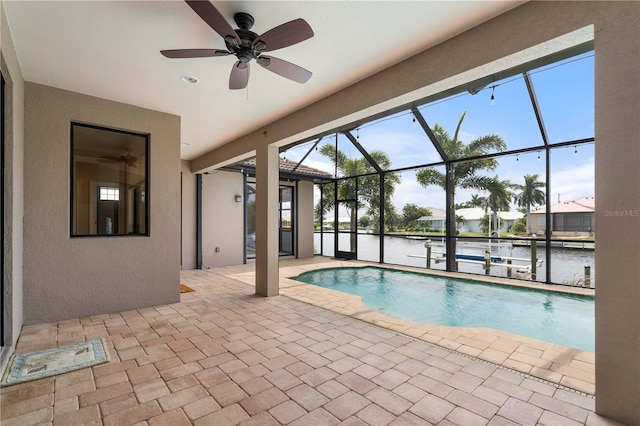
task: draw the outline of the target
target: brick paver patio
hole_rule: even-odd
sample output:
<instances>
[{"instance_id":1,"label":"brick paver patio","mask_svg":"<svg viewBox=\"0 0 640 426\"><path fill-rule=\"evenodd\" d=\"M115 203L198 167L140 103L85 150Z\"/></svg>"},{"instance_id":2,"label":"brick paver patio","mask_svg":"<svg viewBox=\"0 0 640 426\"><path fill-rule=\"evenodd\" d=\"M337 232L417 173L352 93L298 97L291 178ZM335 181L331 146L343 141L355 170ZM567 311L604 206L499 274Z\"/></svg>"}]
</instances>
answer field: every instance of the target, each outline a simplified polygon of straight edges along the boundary
<instances>
[{"instance_id":1,"label":"brick paver patio","mask_svg":"<svg viewBox=\"0 0 640 426\"><path fill-rule=\"evenodd\" d=\"M248 284L251 267L182 272L182 281L197 291L181 295L180 303L92 317L24 327L16 351L25 352L98 338L106 338L112 361L102 365L2 389L0 420L3 426L40 424L169 425L338 425L407 425L616 424L595 414L593 396L570 389L568 381L558 385L477 357L491 347L492 340L481 353L469 353L457 339L466 334L429 339L424 330L414 325L397 331L398 323L376 324L380 319L367 310L348 313L358 301L331 300L301 301L305 292L297 283L281 278L282 295L269 298L253 296L254 288ZM282 261L281 275L290 276L286 268L298 268L324 261ZM522 354L541 359L541 353ZM334 304L324 308L316 303Z\"/></svg>"}]
</instances>

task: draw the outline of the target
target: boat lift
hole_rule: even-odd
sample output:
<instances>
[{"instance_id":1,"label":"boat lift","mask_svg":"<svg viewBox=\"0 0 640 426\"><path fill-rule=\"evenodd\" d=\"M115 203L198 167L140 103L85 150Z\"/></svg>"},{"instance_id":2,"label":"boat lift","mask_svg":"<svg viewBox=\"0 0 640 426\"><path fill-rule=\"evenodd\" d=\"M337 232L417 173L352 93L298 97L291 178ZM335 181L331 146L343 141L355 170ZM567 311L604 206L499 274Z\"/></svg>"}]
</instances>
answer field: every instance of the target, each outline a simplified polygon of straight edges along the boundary
<instances>
[{"instance_id":1,"label":"boat lift","mask_svg":"<svg viewBox=\"0 0 640 426\"><path fill-rule=\"evenodd\" d=\"M536 254L532 252L532 259L520 258L508 256L492 256L486 246L475 246L467 245L466 248L476 248L485 249L485 254L475 254L455 253L456 262L484 265L485 274L490 275L490 267L502 267L507 269L507 277L511 277L513 268L519 274L524 274L531 276L536 273L536 267L542 264L543 261L533 256ZM409 257L426 259L426 268L431 269L431 260L435 260L436 264L446 260L446 252L435 253L436 257L432 257L432 244L429 239L424 243L427 250L427 255L406 255ZM512 261L525 262L531 262L528 264L513 264Z\"/></svg>"}]
</instances>

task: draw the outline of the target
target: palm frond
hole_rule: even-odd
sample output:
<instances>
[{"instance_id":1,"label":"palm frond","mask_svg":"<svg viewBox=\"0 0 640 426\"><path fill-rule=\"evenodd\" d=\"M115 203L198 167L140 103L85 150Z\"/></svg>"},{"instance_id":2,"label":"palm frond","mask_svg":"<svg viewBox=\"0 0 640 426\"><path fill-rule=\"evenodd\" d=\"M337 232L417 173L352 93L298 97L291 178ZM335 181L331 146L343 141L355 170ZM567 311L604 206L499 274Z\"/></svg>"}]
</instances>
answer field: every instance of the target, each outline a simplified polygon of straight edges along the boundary
<instances>
[{"instance_id":1,"label":"palm frond","mask_svg":"<svg viewBox=\"0 0 640 426\"><path fill-rule=\"evenodd\" d=\"M467 111L464 111L459 120L454 134L453 140L457 141L458 139L458 135L463 121L466 115Z\"/></svg>"},{"instance_id":2,"label":"palm frond","mask_svg":"<svg viewBox=\"0 0 640 426\"><path fill-rule=\"evenodd\" d=\"M470 142L467 146L467 153L469 157L475 156L482 155L494 152L500 152L506 149L507 146L503 138L498 135L494 134L489 134L477 138Z\"/></svg>"},{"instance_id":3,"label":"palm frond","mask_svg":"<svg viewBox=\"0 0 640 426\"><path fill-rule=\"evenodd\" d=\"M424 187L433 186L438 186L444 189L446 186L446 175L435 169L431 168L427 168L421 170L416 173L416 178L419 184Z\"/></svg>"}]
</instances>

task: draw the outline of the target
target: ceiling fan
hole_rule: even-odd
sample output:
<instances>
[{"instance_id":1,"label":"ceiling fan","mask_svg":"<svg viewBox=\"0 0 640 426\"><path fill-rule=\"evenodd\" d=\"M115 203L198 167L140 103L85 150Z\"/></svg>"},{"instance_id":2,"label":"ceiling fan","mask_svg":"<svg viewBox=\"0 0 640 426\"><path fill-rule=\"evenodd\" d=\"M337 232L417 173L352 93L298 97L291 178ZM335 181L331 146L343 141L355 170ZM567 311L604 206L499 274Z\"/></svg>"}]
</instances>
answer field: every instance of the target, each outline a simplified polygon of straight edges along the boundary
<instances>
[{"instance_id":1,"label":"ceiling fan","mask_svg":"<svg viewBox=\"0 0 640 426\"><path fill-rule=\"evenodd\" d=\"M283 77L299 83L306 83L312 75L310 71L289 62L270 56L263 53L293 45L313 37L313 31L307 22L300 18L291 21L280 25L260 35L250 31L254 23L254 18L246 13L235 13L234 18L238 28L234 30L214 5L207 0L185 0L188 5L215 31L224 39L227 50L215 49L184 49L162 50L161 54L168 58L196 58L235 55L237 60L231 71L229 82L229 89L244 89L248 83L250 67L250 62L255 59L260 66Z\"/></svg>"},{"instance_id":2,"label":"ceiling fan","mask_svg":"<svg viewBox=\"0 0 640 426\"><path fill-rule=\"evenodd\" d=\"M126 155L115 156L113 155L103 155L96 161L101 162L120 162L124 164L129 167L137 167L136 163L138 159L137 157L131 155L131 153L128 149Z\"/></svg>"}]
</instances>

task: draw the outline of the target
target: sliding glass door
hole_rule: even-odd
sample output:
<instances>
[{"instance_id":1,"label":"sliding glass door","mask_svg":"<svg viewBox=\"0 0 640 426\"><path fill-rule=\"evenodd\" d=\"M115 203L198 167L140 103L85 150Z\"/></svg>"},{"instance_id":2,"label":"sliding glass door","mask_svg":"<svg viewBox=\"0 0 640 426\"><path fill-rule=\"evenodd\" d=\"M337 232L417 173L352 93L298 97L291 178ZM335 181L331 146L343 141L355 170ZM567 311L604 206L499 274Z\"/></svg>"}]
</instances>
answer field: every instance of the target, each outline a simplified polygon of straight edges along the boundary
<instances>
[{"instance_id":1,"label":"sliding glass door","mask_svg":"<svg viewBox=\"0 0 640 426\"><path fill-rule=\"evenodd\" d=\"M281 185L279 192L279 251L280 255L295 255L294 238L294 187Z\"/></svg>"}]
</instances>

